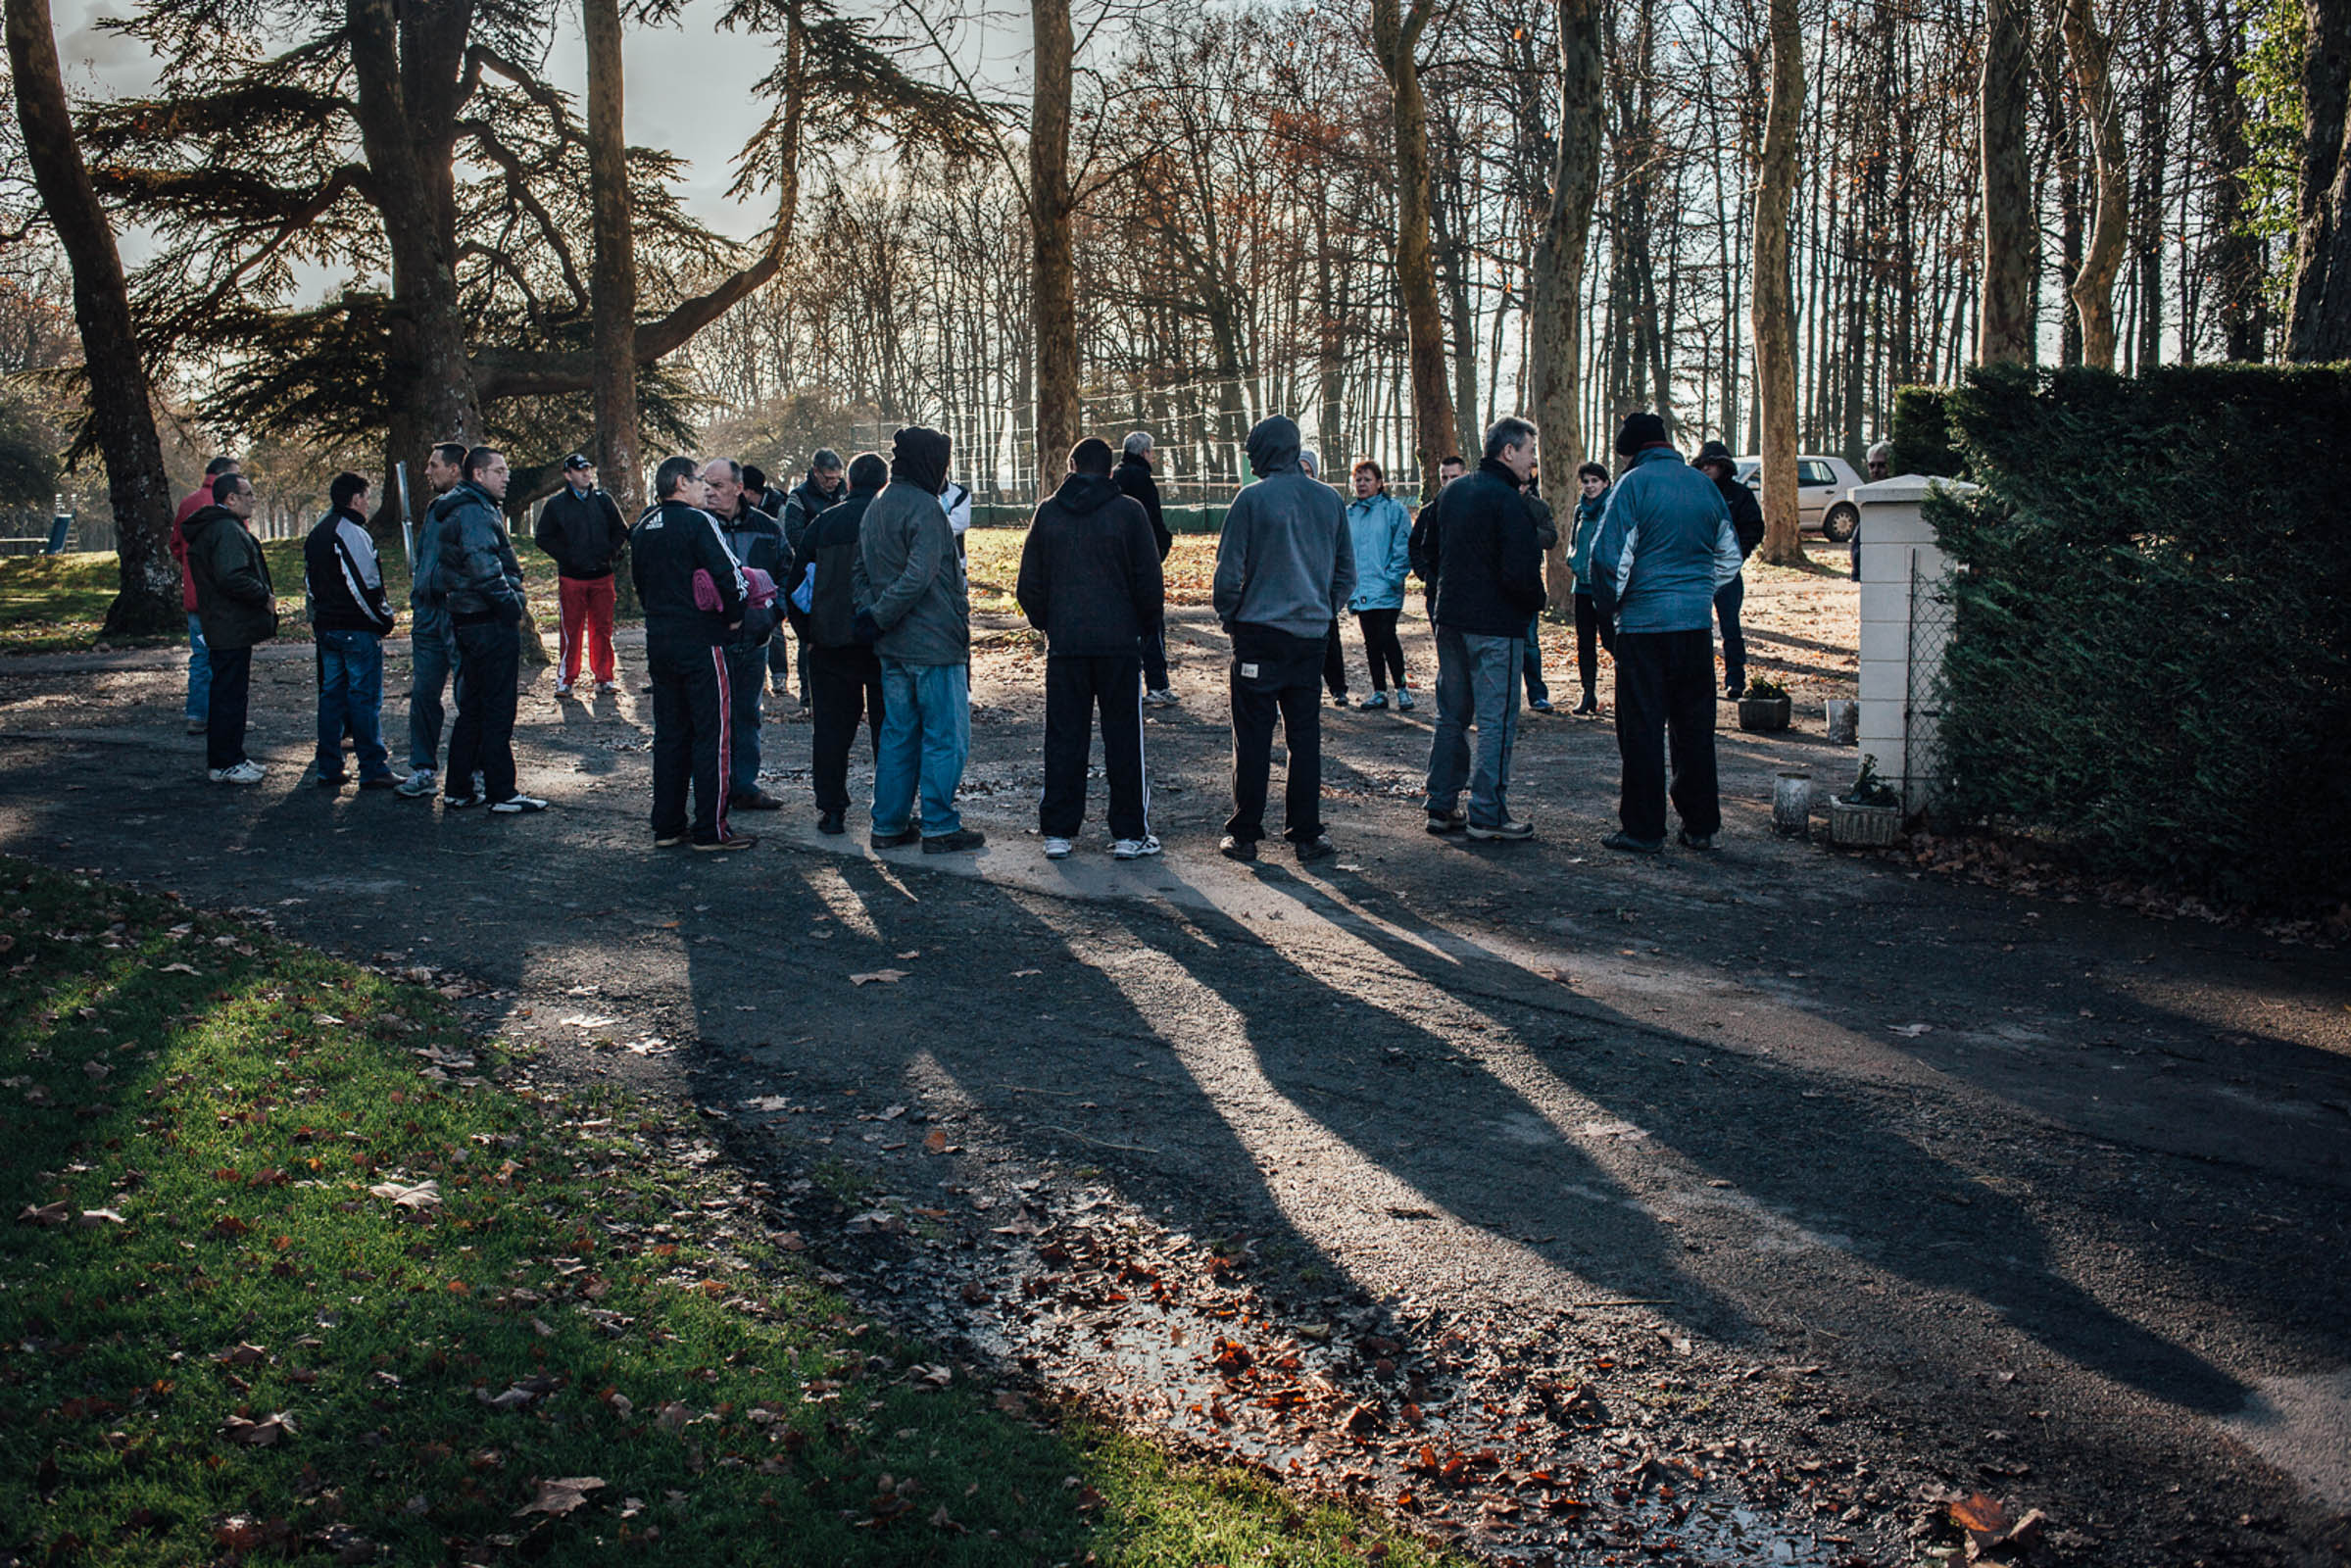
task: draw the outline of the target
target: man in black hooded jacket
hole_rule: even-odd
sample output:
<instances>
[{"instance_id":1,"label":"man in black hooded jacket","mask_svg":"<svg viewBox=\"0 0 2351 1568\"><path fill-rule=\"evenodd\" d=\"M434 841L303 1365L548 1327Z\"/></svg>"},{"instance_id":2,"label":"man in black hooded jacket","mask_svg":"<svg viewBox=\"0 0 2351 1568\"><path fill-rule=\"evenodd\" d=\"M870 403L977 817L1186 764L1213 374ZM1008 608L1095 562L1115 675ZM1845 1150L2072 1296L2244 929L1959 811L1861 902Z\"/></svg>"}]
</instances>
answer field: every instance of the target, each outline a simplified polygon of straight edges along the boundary
<instances>
[{"instance_id":1,"label":"man in black hooded jacket","mask_svg":"<svg viewBox=\"0 0 2351 1568\"><path fill-rule=\"evenodd\" d=\"M1071 450L1067 478L1037 510L1026 540L1014 594L1024 613L1048 641L1044 789L1039 822L1048 858L1063 858L1083 823L1093 711L1100 708L1113 858L1131 859L1159 853L1159 842L1149 831L1141 709L1141 640L1163 612L1163 587L1158 551L1147 513L1112 477L1109 445L1089 437Z\"/></svg>"},{"instance_id":2,"label":"man in black hooded jacket","mask_svg":"<svg viewBox=\"0 0 2351 1568\"><path fill-rule=\"evenodd\" d=\"M1704 442L1690 464L1713 479L1729 510L1743 564L1765 537L1765 522L1755 492L1737 478L1736 461L1726 444L1716 439ZM1743 695L1745 684L1745 646L1739 617L1743 602L1743 574L1735 576L1715 592L1714 605L1720 626L1727 699L1736 702Z\"/></svg>"},{"instance_id":3,"label":"man in black hooded jacket","mask_svg":"<svg viewBox=\"0 0 2351 1568\"><path fill-rule=\"evenodd\" d=\"M801 669L812 701L811 779L820 831L832 836L846 832L848 760L860 720L868 725L877 758L885 710L880 663L874 648L857 636L854 583L862 518L869 505L889 481L888 462L877 453L861 453L849 464L847 497L818 515L804 533L787 570L791 618L803 650Z\"/></svg>"},{"instance_id":4,"label":"man in black hooded jacket","mask_svg":"<svg viewBox=\"0 0 2351 1568\"><path fill-rule=\"evenodd\" d=\"M1162 506L1151 460L1154 442L1149 432L1138 430L1127 435L1114 476L1119 490L1142 506L1153 536L1158 561L1163 564L1172 549L1172 535L1164 520ZM1178 701L1169 684L1163 618L1147 626L1141 639L1146 707L1173 707Z\"/></svg>"}]
</instances>

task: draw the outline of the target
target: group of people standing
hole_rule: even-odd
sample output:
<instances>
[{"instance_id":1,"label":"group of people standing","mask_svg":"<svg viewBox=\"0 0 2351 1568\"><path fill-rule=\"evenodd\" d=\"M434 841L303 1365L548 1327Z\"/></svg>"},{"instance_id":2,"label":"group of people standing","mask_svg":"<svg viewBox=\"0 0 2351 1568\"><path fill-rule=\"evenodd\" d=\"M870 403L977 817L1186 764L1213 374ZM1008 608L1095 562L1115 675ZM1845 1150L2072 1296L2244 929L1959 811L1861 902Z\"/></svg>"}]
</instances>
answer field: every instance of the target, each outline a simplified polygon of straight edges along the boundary
<instances>
[{"instance_id":1,"label":"group of people standing","mask_svg":"<svg viewBox=\"0 0 2351 1568\"><path fill-rule=\"evenodd\" d=\"M614 575L625 553L645 620L654 732L654 842L714 852L750 848L735 813L782 808L760 786L762 689L790 681L787 640L797 643L819 831L847 832L849 758L862 726L875 757L870 844L955 854L983 844L955 807L969 749L968 490L949 480L949 437L918 425L898 431L890 455L816 452L805 482L786 491L733 459L669 458L656 472L654 502L631 527L584 456L571 456L533 534L559 574L558 697L569 697L585 668L601 695L615 692ZM1324 483L1294 420L1275 416L1249 432L1252 480L1234 497L1220 535L1211 602L1231 641L1232 799L1220 853L1250 861L1265 836L1274 734L1288 742L1283 833L1305 862L1336 853L1320 819L1320 690L1347 706L1340 614L1356 617L1373 689L1358 708L1415 707L1397 627L1409 576L1423 583L1438 655L1425 808L1429 832L1515 842L1535 835L1507 803L1522 685L1546 710L1536 628L1547 602L1543 562L1560 533L1536 485L1539 431L1523 418L1496 420L1474 468L1448 458L1438 496L1411 516L1368 458L1350 467L1351 501ZM382 639L393 627L360 474L339 474L304 555L318 671L317 783L339 788L348 737L362 787L514 815L546 808L517 788L513 744L525 590L502 510L511 471L502 453L443 443L425 464L434 497L414 539L409 772L395 775L380 731ZM1596 712L1595 642L1614 656L1624 783L1616 849L1659 851L1669 795L1687 846L1708 849L1721 821L1714 783L1711 621L1723 614L1728 687L1743 685L1737 616L1739 564L1761 532L1752 497L1712 445L1685 466L1655 415L1634 415L1617 438L1626 475L1585 464L1569 547L1583 700L1576 712ZM1177 702L1167 677L1163 564L1171 545L1143 431L1116 454L1102 440L1080 441L1028 530L1014 597L1048 651L1040 830L1049 858L1069 856L1082 826L1094 731L1102 738L1111 855L1129 859L1160 853L1150 822L1143 710ZM264 775L242 749L252 649L277 629L267 561L248 528L253 491L230 459L217 460L174 522L191 619L190 728L206 731L209 777L248 785ZM442 693L453 683L458 713L441 768Z\"/></svg>"}]
</instances>

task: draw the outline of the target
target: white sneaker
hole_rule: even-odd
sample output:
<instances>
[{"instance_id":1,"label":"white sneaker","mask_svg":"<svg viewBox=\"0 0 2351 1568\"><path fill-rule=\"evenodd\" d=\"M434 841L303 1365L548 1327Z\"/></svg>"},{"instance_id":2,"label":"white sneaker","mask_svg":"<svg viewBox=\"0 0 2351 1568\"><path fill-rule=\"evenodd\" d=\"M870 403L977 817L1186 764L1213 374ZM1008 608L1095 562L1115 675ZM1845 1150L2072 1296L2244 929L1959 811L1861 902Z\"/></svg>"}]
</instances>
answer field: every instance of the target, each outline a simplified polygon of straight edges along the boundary
<instances>
[{"instance_id":1,"label":"white sneaker","mask_svg":"<svg viewBox=\"0 0 2351 1568\"><path fill-rule=\"evenodd\" d=\"M1181 700L1169 689L1164 688L1154 691L1147 691L1144 700L1146 707L1160 708L1177 706Z\"/></svg>"},{"instance_id":2,"label":"white sneaker","mask_svg":"<svg viewBox=\"0 0 2351 1568\"><path fill-rule=\"evenodd\" d=\"M517 794L505 800L492 804L489 808L490 812L496 814L514 814L534 813L547 809L548 804L545 800Z\"/></svg>"},{"instance_id":3,"label":"white sneaker","mask_svg":"<svg viewBox=\"0 0 2351 1568\"><path fill-rule=\"evenodd\" d=\"M244 760L228 768L208 770L208 778L214 783L247 786L259 784L266 776L264 767L250 760Z\"/></svg>"},{"instance_id":4,"label":"white sneaker","mask_svg":"<svg viewBox=\"0 0 2351 1568\"><path fill-rule=\"evenodd\" d=\"M1111 852L1113 859L1126 860L1156 856L1161 853L1161 843L1155 836L1148 835L1139 840L1123 839L1114 842Z\"/></svg>"},{"instance_id":5,"label":"white sneaker","mask_svg":"<svg viewBox=\"0 0 2351 1568\"><path fill-rule=\"evenodd\" d=\"M1070 839L1059 837L1046 837L1043 842L1043 854L1049 859L1057 860L1065 858L1070 855L1072 847Z\"/></svg>"}]
</instances>

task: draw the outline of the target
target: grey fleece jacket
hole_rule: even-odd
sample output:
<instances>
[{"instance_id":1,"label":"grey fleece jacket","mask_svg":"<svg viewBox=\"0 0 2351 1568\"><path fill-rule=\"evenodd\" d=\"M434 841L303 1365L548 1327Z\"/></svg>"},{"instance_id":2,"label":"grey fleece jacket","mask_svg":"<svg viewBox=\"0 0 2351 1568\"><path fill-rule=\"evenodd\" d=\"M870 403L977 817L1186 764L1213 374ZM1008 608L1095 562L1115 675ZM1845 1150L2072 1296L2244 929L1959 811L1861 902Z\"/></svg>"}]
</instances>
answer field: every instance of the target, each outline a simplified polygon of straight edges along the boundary
<instances>
[{"instance_id":1,"label":"grey fleece jacket","mask_svg":"<svg viewBox=\"0 0 2351 1568\"><path fill-rule=\"evenodd\" d=\"M869 503L860 524L853 592L857 608L870 612L882 633L874 648L880 656L918 665L963 664L969 662L969 613L966 578L950 524L936 493L896 478Z\"/></svg>"},{"instance_id":2,"label":"grey fleece jacket","mask_svg":"<svg viewBox=\"0 0 2351 1568\"><path fill-rule=\"evenodd\" d=\"M1228 627L1236 623L1268 626L1300 637L1321 638L1353 592L1357 574L1344 506L1335 490L1306 474L1298 465L1301 438L1295 420L1278 416L1259 421L1249 432L1247 448L1257 481L1240 490L1226 515L1220 536L1211 597L1217 615Z\"/></svg>"}]
</instances>

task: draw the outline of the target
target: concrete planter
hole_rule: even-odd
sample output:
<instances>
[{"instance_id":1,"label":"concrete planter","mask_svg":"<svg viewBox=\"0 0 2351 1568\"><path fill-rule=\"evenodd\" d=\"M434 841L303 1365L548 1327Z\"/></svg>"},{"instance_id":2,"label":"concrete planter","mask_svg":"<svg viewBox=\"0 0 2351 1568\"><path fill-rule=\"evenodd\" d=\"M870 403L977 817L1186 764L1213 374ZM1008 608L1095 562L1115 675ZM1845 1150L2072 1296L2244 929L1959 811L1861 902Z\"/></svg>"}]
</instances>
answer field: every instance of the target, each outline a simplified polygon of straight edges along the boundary
<instances>
[{"instance_id":1,"label":"concrete planter","mask_svg":"<svg viewBox=\"0 0 2351 1568\"><path fill-rule=\"evenodd\" d=\"M1792 710L1791 698L1741 698L1738 704L1738 719L1742 732L1771 732L1788 728Z\"/></svg>"},{"instance_id":2,"label":"concrete planter","mask_svg":"<svg viewBox=\"0 0 2351 1568\"><path fill-rule=\"evenodd\" d=\"M1892 845L1898 836L1903 813L1900 807L1857 805L1840 799L1833 799L1830 804L1830 835L1832 843L1843 847L1884 847Z\"/></svg>"}]
</instances>

